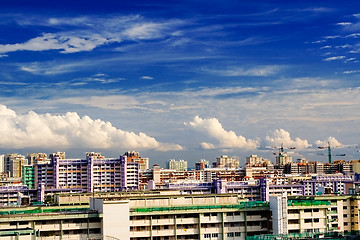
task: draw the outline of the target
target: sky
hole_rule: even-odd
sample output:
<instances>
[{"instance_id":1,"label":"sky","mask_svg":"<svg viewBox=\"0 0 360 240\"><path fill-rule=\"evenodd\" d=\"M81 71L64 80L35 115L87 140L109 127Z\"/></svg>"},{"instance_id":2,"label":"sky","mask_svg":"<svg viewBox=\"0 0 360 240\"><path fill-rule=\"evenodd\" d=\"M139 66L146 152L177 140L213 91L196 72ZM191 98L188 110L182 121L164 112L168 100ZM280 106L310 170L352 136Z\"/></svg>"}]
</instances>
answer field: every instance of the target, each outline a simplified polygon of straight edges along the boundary
<instances>
[{"instance_id":1,"label":"sky","mask_svg":"<svg viewBox=\"0 0 360 240\"><path fill-rule=\"evenodd\" d=\"M100 152L107 157L117 157L128 151L138 151L140 156L150 158L150 165L157 164L164 166L169 159L185 159L190 167L202 158L212 162L220 155L237 156L242 164L246 157L255 154L275 161L273 154L282 145L294 159L305 158L311 161L327 161L327 151L317 148L331 144L333 159L359 159L360 103L360 2L355 1L162 1L32 1L3 0L0 9L0 153L56 152L65 150L68 158L83 158L86 152Z\"/></svg>"}]
</instances>

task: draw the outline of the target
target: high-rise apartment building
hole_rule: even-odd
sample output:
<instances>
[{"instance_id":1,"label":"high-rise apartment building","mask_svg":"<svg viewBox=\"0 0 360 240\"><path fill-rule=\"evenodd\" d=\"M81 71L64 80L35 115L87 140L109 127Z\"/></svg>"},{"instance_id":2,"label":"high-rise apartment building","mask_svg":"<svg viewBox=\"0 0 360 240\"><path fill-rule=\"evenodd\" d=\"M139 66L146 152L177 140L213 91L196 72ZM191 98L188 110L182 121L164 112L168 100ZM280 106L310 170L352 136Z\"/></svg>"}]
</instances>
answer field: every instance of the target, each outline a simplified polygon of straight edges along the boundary
<instances>
[{"instance_id":1,"label":"high-rise apartment building","mask_svg":"<svg viewBox=\"0 0 360 240\"><path fill-rule=\"evenodd\" d=\"M187 171L187 161L183 160L178 160L178 161L174 159L169 159L171 160L167 162L167 168L170 169L180 171Z\"/></svg>"},{"instance_id":2,"label":"high-rise apartment building","mask_svg":"<svg viewBox=\"0 0 360 240\"><path fill-rule=\"evenodd\" d=\"M30 165L26 165L22 166L22 182L23 184L28 186L29 189L35 189L35 171L34 166Z\"/></svg>"},{"instance_id":3,"label":"high-rise apartment building","mask_svg":"<svg viewBox=\"0 0 360 240\"><path fill-rule=\"evenodd\" d=\"M4 172L7 173L9 177L16 177L21 178L22 174L22 166L26 164L27 162L24 156L19 154L13 153L11 154L5 154L4 157Z\"/></svg>"},{"instance_id":4,"label":"high-rise apartment building","mask_svg":"<svg viewBox=\"0 0 360 240\"><path fill-rule=\"evenodd\" d=\"M120 156L120 158L114 159L108 159L102 156L98 153L86 153L86 159L62 159L54 155L52 158L45 161L38 161L35 165L35 186L38 190L43 183L46 189L72 189L87 192L96 192L101 191L105 192L138 189L139 183L139 174L138 163L128 162L126 156Z\"/></svg>"},{"instance_id":5,"label":"high-rise apartment building","mask_svg":"<svg viewBox=\"0 0 360 240\"><path fill-rule=\"evenodd\" d=\"M255 155L250 155L252 156L246 157L246 164L250 166L266 166L271 165L271 161L269 159L265 159L259 156Z\"/></svg>"},{"instance_id":6,"label":"high-rise apartment building","mask_svg":"<svg viewBox=\"0 0 360 240\"><path fill-rule=\"evenodd\" d=\"M146 158L140 157L138 152L132 151L127 151L129 152L125 152L123 156L126 156L128 162L135 162L139 164L139 170L145 170L149 169L149 158Z\"/></svg>"},{"instance_id":7,"label":"high-rise apartment building","mask_svg":"<svg viewBox=\"0 0 360 240\"><path fill-rule=\"evenodd\" d=\"M287 164L291 164L292 162L292 157L290 156L285 152L281 151L277 156L276 154L276 163L278 167L283 166Z\"/></svg>"},{"instance_id":8,"label":"high-rise apartment building","mask_svg":"<svg viewBox=\"0 0 360 240\"><path fill-rule=\"evenodd\" d=\"M30 165L32 165L33 166L36 161L43 160L47 159L47 154L45 153L27 153L26 159L27 157L27 163L25 164Z\"/></svg>"},{"instance_id":9,"label":"high-rise apartment building","mask_svg":"<svg viewBox=\"0 0 360 240\"><path fill-rule=\"evenodd\" d=\"M239 160L235 157L230 157L226 155L222 155L222 156L216 158L216 160L215 167L220 168L238 168L239 166Z\"/></svg>"},{"instance_id":10,"label":"high-rise apartment building","mask_svg":"<svg viewBox=\"0 0 360 240\"><path fill-rule=\"evenodd\" d=\"M205 168L209 168L210 166L209 161L208 161L205 159L201 159L200 161L195 163L195 169L198 170L204 170Z\"/></svg>"}]
</instances>

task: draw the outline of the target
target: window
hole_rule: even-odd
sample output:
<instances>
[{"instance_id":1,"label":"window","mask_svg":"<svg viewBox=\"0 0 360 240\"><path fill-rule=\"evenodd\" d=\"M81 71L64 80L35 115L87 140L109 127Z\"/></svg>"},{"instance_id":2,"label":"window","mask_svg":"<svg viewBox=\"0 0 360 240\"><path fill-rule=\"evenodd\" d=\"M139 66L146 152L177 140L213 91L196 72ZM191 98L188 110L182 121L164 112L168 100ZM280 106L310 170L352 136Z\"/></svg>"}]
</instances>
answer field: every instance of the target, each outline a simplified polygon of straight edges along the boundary
<instances>
[{"instance_id":1,"label":"window","mask_svg":"<svg viewBox=\"0 0 360 240\"><path fill-rule=\"evenodd\" d=\"M319 222L319 218L315 218L314 217L313 222Z\"/></svg>"},{"instance_id":2,"label":"window","mask_svg":"<svg viewBox=\"0 0 360 240\"><path fill-rule=\"evenodd\" d=\"M241 235L241 232L235 232L235 236L238 237L242 236Z\"/></svg>"},{"instance_id":3,"label":"window","mask_svg":"<svg viewBox=\"0 0 360 240\"><path fill-rule=\"evenodd\" d=\"M289 209L288 212L290 214L298 214L299 212L299 210L297 209Z\"/></svg>"},{"instance_id":4,"label":"window","mask_svg":"<svg viewBox=\"0 0 360 240\"><path fill-rule=\"evenodd\" d=\"M307 223L311 223L312 221L312 219L305 219L304 222Z\"/></svg>"},{"instance_id":5,"label":"window","mask_svg":"<svg viewBox=\"0 0 360 240\"><path fill-rule=\"evenodd\" d=\"M288 223L291 224L298 224L299 222L299 220L297 219L292 219L288 220Z\"/></svg>"},{"instance_id":6,"label":"window","mask_svg":"<svg viewBox=\"0 0 360 240\"><path fill-rule=\"evenodd\" d=\"M304 209L304 212L312 212L312 209Z\"/></svg>"},{"instance_id":7,"label":"window","mask_svg":"<svg viewBox=\"0 0 360 240\"><path fill-rule=\"evenodd\" d=\"M204 234L204 238L211 238L211 234Z\"/></svg>"},{"instance_id":8,"label":"window","mask_svg":"<svg viewBox=\"0 0 360 240\"><path fill-rule=\"evenodd\" d=\"M217 238L218 237L218 233L212 233L212 238Z\"/></svg>"},{"instance_id":9,"label":"window","mask_svg":"<svg viewBox=\"0 0 360 240\"><path fill-rule=\"evenodd\" d=\"M234 233L232 232L228 233L227 232L227 237L234 237Z\"/></svg>"}]
</instances>

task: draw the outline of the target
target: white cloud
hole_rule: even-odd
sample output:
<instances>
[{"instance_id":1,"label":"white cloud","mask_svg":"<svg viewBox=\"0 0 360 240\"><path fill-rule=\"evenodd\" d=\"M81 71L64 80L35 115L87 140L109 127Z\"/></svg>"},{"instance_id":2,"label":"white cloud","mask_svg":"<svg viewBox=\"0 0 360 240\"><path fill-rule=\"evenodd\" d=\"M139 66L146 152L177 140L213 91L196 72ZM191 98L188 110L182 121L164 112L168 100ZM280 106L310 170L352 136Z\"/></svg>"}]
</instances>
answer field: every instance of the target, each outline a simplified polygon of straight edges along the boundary
<instances>
[{"instance_id":1,"label":"white cloud","mask_svg":"<svg viewBox=\"0 0 360 240\"><path fill-rule=\"evenodd\" d=\"M122 32L122 35L128 39L134 40L139 39L150 39L157 38L162 36L161 31L166 25L159 24L155 23L138 23L140 24L135 24Z\"/></svg>"},{"instance_id":2,"label":"white cloud","mask_svg":"<svg viewBox=\"0 0 360 240\"><path fill-rule=\"evenodd\" d=\"M203 119L198 116L195 116L192 122L185 123L185 125L199 132L205 133L207 135L211 138L219 143L217 146L211 143L203 142L201 143L201 147L205 149L224 148L237 148L252 149L259 145L257 140L246 139L245 137L241 136L237 136L235 132L231 131L226 131L222 126L220 122L215 118Z\"/></svg>"},{"instance_id":3,"label":"white cloud","mask_svg":"<svg viewBox=\"0 0 360 240\"><path fill-rule=\"evenodd\" d=\"M72 53L84 51L90 51L97 47L105 44L111 42L117 41L118 40L104 38L97 34L90 35L82 37L71 36L64 34L58 34L46 33L39 37L33 38L28 41L23 43L9 44L0 44L0 53L4 53L17 51L21 51L25 50L32 51L58 50L62 50L61 53Z\"/></svg>"},{"instance_id":4,"label":"white cloud","mask_svg":"<svg viewBox=\"0 0 360 240\"><path fill-rule=\"evenodd\" d=\"M76 112L69 112L64 115L38 114L32 111L26 114L18 115L12 110L3 105L0 105L0 131L3 135L0 139L0 145L5 148L29 148L33 147L40 148L46 148L50 147L57 148L83 148L110 149L127 148L138 149L152 149L160 151L175 151L182 150L182 146L175 144L171 144L158 142L155 138L149 136L142 132L138 133L130 132L115 128L110 122L106 122L99 119L93 120L89 116L80 117Z\"/></svg>"},{"instance_id":5,"label":"white cloud","mask_svg":"<svg viewBox=\"0 0 360 240\"><path fill-rule=\"evenodd\" d=\"M352 33L354 34L350 34L344 37L348 38L359 38L360 37L360 33Z\"/></svg>"},{"instance_id":6,"label":"white cloud","mask_svg":"<svg viewBox=\"0 0 360 240\"><path fill-rule=\"evenodd\" d=\"M143 76L140 78L146 80L150 80L155 79L153 77L149 76Z\"/></svg>"},{"instance_id":7,"label":"white cloud","mask_svg":"<svg viewBox=\"0 0 360 240\"><path fill-rule=\"evenodd\" d=\"M343 26L347 26L353 24L350 22L340 22L335 25Z\"/></svg>"},{"instance_id":8,"label":"white cloud","mask_svg":"<svg viewBox=\"0 0 360 240\"><path fill-rule=\"evenodd\" d=\"M20 70L24 71L29 72L36 75L53 75L76 71L91 66L95 65L95 63L91 61L86 60L84 61L73 62L67 63L63 63L55 61L38 63L40 62L27 63L26 65L21 65L19 66Z\"/></svg>"},{"instance_id":9,"label":"white cloud","mask_svg":"<svg viewBox=\"0 0 360 240\"><path fill-rule=\"evenodd\" d=\"M360 71L360 70L348 70L343 72L344 74L348 74L359 73Z\"/></svg>"},{"instance_id":10,"label":"white cloud","mask_svg":"<svg viewBox=\"0 0 360 240\"><path fill-rule=\"evenodd\" d=\"M324 61L331 61L345 59L345 56L335 56L333 57L329 57L324 59Z\"/></svg>"},{"instance_id":11,"label":"white cloud","mask_svg":"<svg viewBox=\"0 0 360 240\"><path fill-rule=\"evenodd\" d=\"M290 133L283 129L278 129L273 131L271 136L266 136L266 138L265 139L268 145L275 146L277 147L282 145L282 143L284 147L291 148L295 147L297 149L305 149L311 146L311 144L309 144L307 140L304 140L299 138L295 138L295 140L291 139Z\"/></svg>"},{"instance_id":12,"label":"white cloud","mask_svg":"<svg viewBox=\"0 0 360 240\"><path fill-rule=\"evenodd\" d=\"M278 72L279 72L282 67L280 66L271 66L265 65L267 66L259 66L247 68L241 67L230 67L227 69L203 69L206 71L217 75L226 76L267 76L272 75Z\"/></svg>"},{"instance_id":13,"label":"white cloud","mask_svg":"<svg viewBox=\"0 0 360 240\"><path fill-rule=\"evenodd\" d=\"M138 15L132 15L128 16L116 16L101 18L94 17L54 18L44 19L40 17L31 19L15 19L19 24L24 26L29 25L48 26L53 27L76 26L76 30L57 32L48 32L22 43L8 44L0 44L0 53L20 51L35 51L60 50L60 53L73 53L87 51L91 51L96 48L110 43L121 42L127 40L137 41L161 38L165 36L172 36L172 32L175 31L174 27L184 23L177 20L171 21L171 20L160 22L151 22Z\"/></svg>"},{"instance_id":14,"label":"white cloud","mask_svg":"<svg viewBox=\"0 0 360 240\"><path fill-rule=\"evenodd\" d=\"M216 148L214 144L203 142L201 142L200 145L202 149L215 149Z\"/></svg>"},{"instance_id":15,"label":"white cloud","mask_svg":"<svg viewBox=\"0 0 360 240\"><path fill-rule=\"evenodd\" d=\"M334 137L330 136L328 139L324 140L319 140L315 141L315 144L319 147L327 147L328 145L328 143L330 143L330 147L340 147L343 145Z\"/></svg>"}]
</instances>

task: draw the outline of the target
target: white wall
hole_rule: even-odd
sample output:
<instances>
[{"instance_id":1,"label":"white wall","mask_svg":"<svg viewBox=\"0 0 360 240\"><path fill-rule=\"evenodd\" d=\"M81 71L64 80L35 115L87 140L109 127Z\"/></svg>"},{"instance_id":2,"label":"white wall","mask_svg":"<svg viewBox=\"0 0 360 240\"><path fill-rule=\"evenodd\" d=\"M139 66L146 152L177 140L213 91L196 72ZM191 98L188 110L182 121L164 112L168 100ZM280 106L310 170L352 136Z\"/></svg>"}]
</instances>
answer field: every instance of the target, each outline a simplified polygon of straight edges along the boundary
<instances>
[{"instance_id":1,"label":"white wall","mask_svg":"<svg viewBox=\"0 0 360 240\"><path fill-rule=\"evenodd\" d=\"M95 199L91 199L90 205L91 209L95 209L99 211L99 213L103 213L102 222L102 234L104 240L108 239L115 240L119 239L124 240L130 240L130 219L129 214L130 210L129 208L130 206L129 201L105 201L102 199L99 198Z\"/></svg>"},{"instance_id":2,"label":"white wall","mask_svg":"<svg viewBox=\"0 0 360 240\"><path fill-rule=\"evenodd\" d=\"M288 234L287 219L287 199L286 195L282 195L284 196L271 196L269 197L270 209L272 211L273 221L273 234Z\"/></svg>"}]
</instances>

